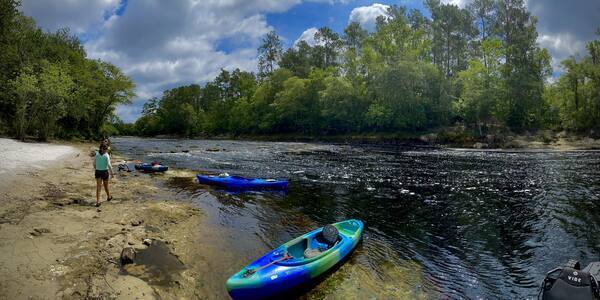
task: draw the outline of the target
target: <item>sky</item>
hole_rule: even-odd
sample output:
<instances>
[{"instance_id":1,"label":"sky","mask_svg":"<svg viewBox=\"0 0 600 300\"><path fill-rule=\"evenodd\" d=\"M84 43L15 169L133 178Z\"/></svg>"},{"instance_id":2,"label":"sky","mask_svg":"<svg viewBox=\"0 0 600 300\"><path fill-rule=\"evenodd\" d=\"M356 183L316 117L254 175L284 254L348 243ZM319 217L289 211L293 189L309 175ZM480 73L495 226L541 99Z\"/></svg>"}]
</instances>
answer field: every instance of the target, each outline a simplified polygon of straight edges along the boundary
<instances>
[{"instance_id":1,"label":"sky","mask_svg":"<svg viewBox=\"0 0 600 300\"><path fill-rule=\"evenodd\" d=\"M136 82L136 96L131 105L117 107L117 115L126 122L134 122L140 115L143 104L152 97L160 96L164 90L193 83L202 84L213 79L222 68L230 70L237 68L248 71L256 71L257 59L257 49L263 36L273 29L282 37L285 48L292 47L299 39L314 43L314 33L318 27L327 26L340 34L350 21L358 21L366 29L373 29L377 16L384 14L387 6L394 4L424 10L423 0L382 0L376 1L354 0L181 0L173 1L151 0L22 0L23 14L30 16L45 30L53 31L66 26L81 39L89 58L105 60L117 66ZM559 72L561 60L576 54L585 55L585 43L595 38L594 31L600 24L600 0L526 0L528 8L538 19L538 43L550 51L555 71ZM441 0L464 8L471 0Z\"/></svg>"}]
</instances>

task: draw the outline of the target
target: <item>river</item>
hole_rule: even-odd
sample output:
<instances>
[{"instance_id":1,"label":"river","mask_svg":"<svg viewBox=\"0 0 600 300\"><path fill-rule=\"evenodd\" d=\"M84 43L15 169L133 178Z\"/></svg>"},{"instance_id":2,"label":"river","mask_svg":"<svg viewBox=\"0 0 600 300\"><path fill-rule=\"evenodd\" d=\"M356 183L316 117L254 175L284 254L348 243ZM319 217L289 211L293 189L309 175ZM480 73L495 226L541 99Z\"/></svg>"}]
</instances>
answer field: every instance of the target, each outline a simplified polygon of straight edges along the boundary
<instances>
[{"instance_id":1,"label":"river","mask_svg":"<svg viewBox=\"0 0 600 300\"><path fill-rule=\"evenodd\" d=\"M227 259L212 267L225 271L214 278L224 283L227 277L270 249L294 237L321 225L350 218L358 218L365 222L364 240L348 262L307 294L306 298L321 298L329 296L371 298L493 298L514 299L535 298L545 273L571 258L579 259L583 265L599 258L600 240L597 234L600 224L600 151L555 152L547 151L483 151L440 149L425 149L385 146L302 143L115 138L112 145L121 155L146 161L160 161L172 167L211 174L226 173L254 177L278 177L291 179L288 193L267 192L231 193L200 185L189 178L173 178L164 188L181 189L181 200L193 202L205 211L210 225L222 233L222 241L235 259ZM217 147L220 151L205 151Z\"/></svg>"}]
</instances>

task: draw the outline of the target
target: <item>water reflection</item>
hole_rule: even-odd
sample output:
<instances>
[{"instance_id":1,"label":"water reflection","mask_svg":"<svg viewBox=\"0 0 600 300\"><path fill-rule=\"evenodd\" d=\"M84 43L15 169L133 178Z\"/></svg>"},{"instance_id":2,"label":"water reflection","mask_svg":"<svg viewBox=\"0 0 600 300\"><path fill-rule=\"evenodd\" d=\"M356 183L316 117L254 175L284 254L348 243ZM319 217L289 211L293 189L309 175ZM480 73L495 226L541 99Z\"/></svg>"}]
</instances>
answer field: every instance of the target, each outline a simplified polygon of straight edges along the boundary
<instances>
[{"instance_id":1,"label":"water reflection","mask_svg":"<svg viewBox=\"0 0 600 300\"><path fill-rule=\"evenodd\" d=\"M158 160L175 167L201 171L263 177L285 177L291 180L288 195L270 192L230 193L194 183L192 175L169 179L168 186L179 191L182 199L196 203L206 211L210 221L228 233L224 238L234 259L221 269L235 271L269 249L317 226L349 218L359 218L366 222L365 240L351 260L305 296L313 299L334 295L360 295L383 298L524 298L536 296L537 287L545 272L572 257L588 262L597 259L600 243L595 233L600 227L600 218L596 213L600 205L600 152L509 152L430 150L365 146L346 146L322 144L136 139L118 139L113 143L120 152L137 159ZM219 148L219 152L205 151L210 148Z\"/></svg>"}]
</instances>

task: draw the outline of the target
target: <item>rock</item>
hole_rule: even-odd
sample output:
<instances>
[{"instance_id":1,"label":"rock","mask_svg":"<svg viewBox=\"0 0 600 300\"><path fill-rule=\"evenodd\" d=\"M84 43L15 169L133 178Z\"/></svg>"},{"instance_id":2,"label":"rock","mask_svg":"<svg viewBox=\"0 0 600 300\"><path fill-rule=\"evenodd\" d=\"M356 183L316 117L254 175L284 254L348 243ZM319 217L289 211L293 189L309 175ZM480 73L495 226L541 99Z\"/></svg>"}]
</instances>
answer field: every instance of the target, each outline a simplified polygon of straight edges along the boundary
<instances>
[{"instance_id":1,"label":"rock","mask_svg":"<svg viewBox=\"0 0 600 300\"><path fill-rule=\"evenodd\" d=\"M132 226L138 226L142 224L143 222L143 220L141 219L135 219L137 220L132 220L131 223Z\"/></svg>"},{"instance_id":2,"label":"rock","mask_svg":"<svg viewBox=\"0 0 600 300\"><path fill-rule=\"evenodd\" d=\"M435 133L431 133L429 134L423 135L419 137L420 140L424 142L431 143L435 142L437 139L437 134Z\"/></svg>"},{"instance_id":3,"label":"rock","mask_svg":"<svg viewBox=\"0 0 600 300\"><path fill-rule=\"evenodd\" d=\"M146 238L147 239L143 239L143 244L149 246L152 244L152 239Z\"/></svg>"},{"instance_id":4,"label":"rock","mask_svg":"<svg viewBox=\"0 0 600 300\"><path fill-rule=\"evenodd\" d=\"M206 151L211 152L216 152L220 151L220 149L216 147L210 147L212 148L207 148Z\"/></svg>"},{"instance_id":5,"label":"rock","mask_svg":"<svg viewBox=\"0 0 600 300\"><path fill-rule=\"evenodd\" d=\"M568 137L568 133L566 131L562 131L560 132L555 136L558 138L564 138Z\"/></svg>"},{"instance_id":6,"label":"rock","mask_svg":"<svg viewBox=\"0 0 600 300\"><path fill-rule=\"evenodd\" d=\"M132 241L128 241L128 245L133 245L136 244Z\"/></svg>"},{"instance_id":7,"label":"rock","mask_svg":"<svg viewBox=\"0 0 600 300\"><path fill-rule=\"evenodd\" d=\"M125 265L126 264L130 264L134 262L136 255L135 249L130 247L125 247L127 248L123 248L120 258L121 264Z\"/></svg>"},{"instance_id":8,"label":"rock","mask_svg":"<svg viewBox=\"0 0 600 300\"><path fill-rule=\"evenodd\" d=\"M189 150L182 150L183 153L188 153L191 151Z\"/></svg>"},{"instance_id":9,"label":"rock","mask_svg":"<svg viewBox=\"0 0 600 300\"><path fill-rule=\"evenodd\" d=\"M488 147L488 144L486 143L482 143L478 142L473 145L473 148L478 149L483 149Z\"/></svg>"}]
</instances>

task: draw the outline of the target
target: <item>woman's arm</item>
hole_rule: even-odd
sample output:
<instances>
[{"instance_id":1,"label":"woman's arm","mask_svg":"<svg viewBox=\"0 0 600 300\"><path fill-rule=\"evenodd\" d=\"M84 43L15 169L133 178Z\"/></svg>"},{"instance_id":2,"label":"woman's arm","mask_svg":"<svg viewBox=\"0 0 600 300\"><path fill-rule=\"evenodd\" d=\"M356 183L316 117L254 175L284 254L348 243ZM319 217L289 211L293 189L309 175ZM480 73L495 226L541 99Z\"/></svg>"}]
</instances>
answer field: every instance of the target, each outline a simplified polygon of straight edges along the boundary
<instances>
[{"instance_id":1,"label":"woman's arm","mask_svg":"<svg viewBox=\"0 0 600 300\"><path fill-rule=\"evenodd\" d=\"M108 162L108 169L112 177L113 175L114 177L114 174L111 163L110 155L107 153L104 154L107 156Z\"/></svg>"}]
</instances>

